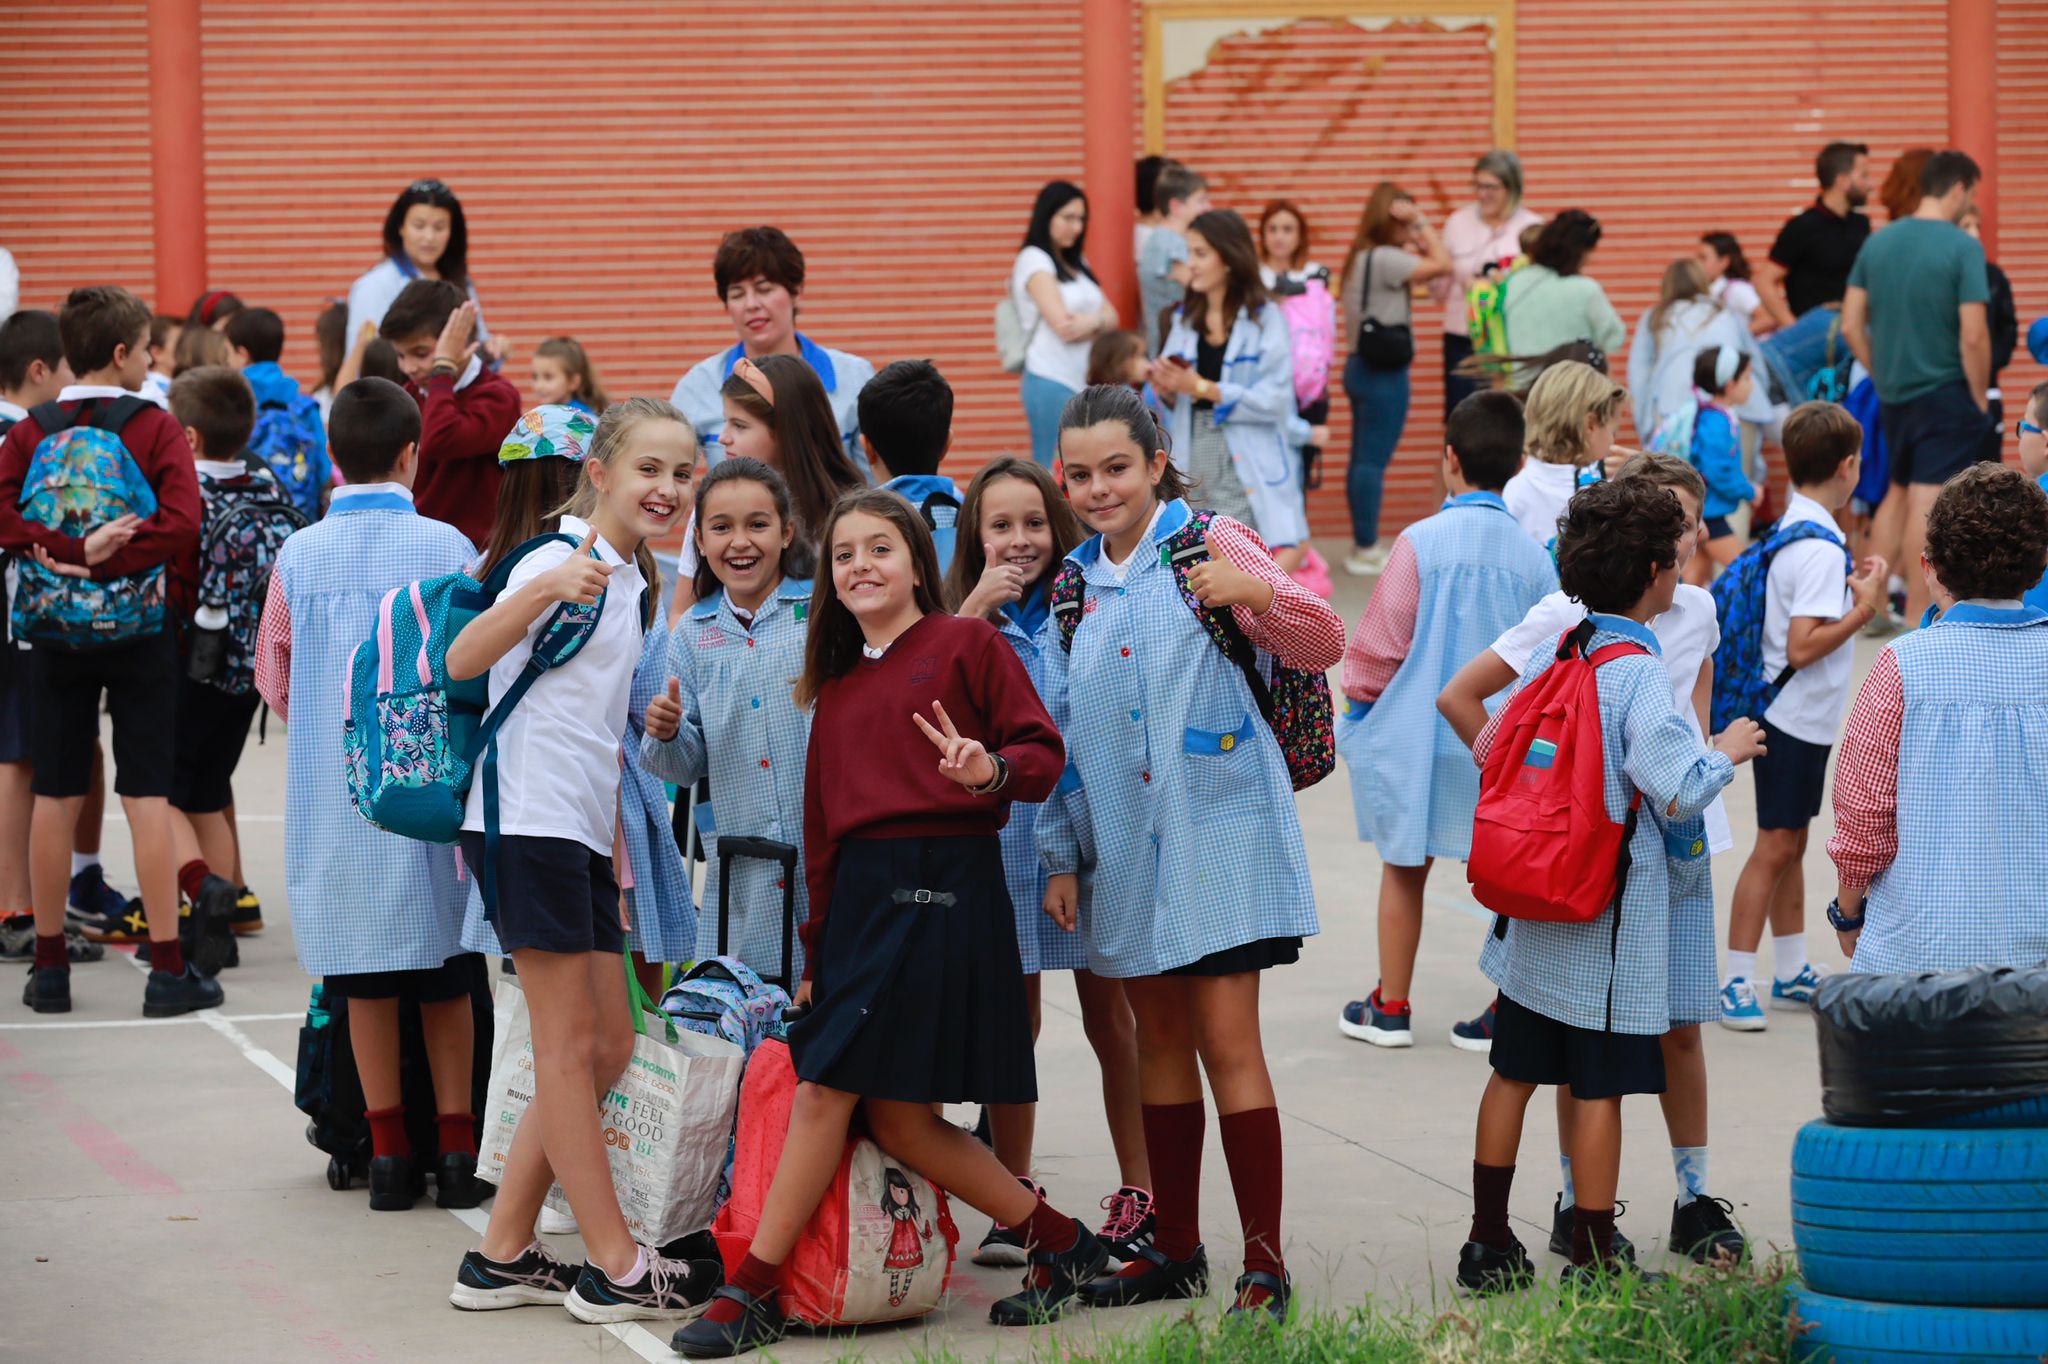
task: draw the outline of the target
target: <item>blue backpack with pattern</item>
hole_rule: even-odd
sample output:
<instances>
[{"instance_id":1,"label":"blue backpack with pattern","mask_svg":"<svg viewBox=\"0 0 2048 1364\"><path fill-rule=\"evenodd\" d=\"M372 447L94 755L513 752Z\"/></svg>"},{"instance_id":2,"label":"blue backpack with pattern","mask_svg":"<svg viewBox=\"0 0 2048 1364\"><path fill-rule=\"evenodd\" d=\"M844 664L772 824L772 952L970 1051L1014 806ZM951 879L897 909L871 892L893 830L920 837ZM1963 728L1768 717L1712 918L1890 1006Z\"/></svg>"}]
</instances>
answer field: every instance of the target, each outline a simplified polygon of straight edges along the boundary
<instances>
[{"instance_id":1,"label":"blue backpack with pattern","mask_svg":"<svg viewBox=\"0 0 2048 1364\"><path fill-rule=\"evenodd\" d=\"M316 399L301 393L289 403L273 400L261 403L247 448L275 474L290 501L309 522L321 517L323 494L332 477L319 405Z\"/></svg>"},{"instance_id":2,"label":"blue backpack with pattern","mask_svg":"<svg viewBox=\"0 0 2048 1364\"><path fill-rule=\"evenodd\" d=\"M156 493L120 437L124 425L153 404L132 394L108 402L90 398L69 411L53 401L31 411L44 434L30 458L19 496L22 519L79 539L121 516L151 517L158 509ZM46 569L30 557L16 556L17 585L11 607L13 635L41 646L69 652L89 651L157 634L165 628L164 565L109 579L73 576Z\"/></svg>"},{"instance_id":3,"label":"blue backpack with pattern","mask_svg":"<svg viewBox=\"0 0 2048 1364\"><path fill-rule=\"evenodd\" d=\"M717 956L698 962L664 994L660 1007L682 1029L731 1041L749 1054L778 1027L791 999L781 987L764 981L756 972L737 957Z\"/></svg>"},{"instance_id":4,"label":"blue backpack with pattern","mask_svg":"<svg viewBox=\"0 0 2048 1364\"><path fill-rule=\"evenodd\" d=\"M1777 529L1765 540L1750 544L1715 580L1710 588L1717 610L1721 641L1714 656L1714 679L1710 718L1712 731L1717 734L1736 718L1760 719L1797 670L1789 664L1773 678L1765 678L1762 656L1762 637L1766 610L1769 567L1778 553L1793 542L1820 537L1843 549L1846 571L1853 571L1853 562L1839 537L1817 522L1803 521Z\"/></svg>"},{"instance_id":5,"label":"blue backpack with pattern","mask_svg":"<svg viewBox=\"0 0 2048 1364\"><path fill-rule=\"evenodd\" d=\"M219 670L212 676L200 679L229 694L245 696L254 692L254 665L257 636L277 555L290 535L308 524L306 517L285 497L281 485L269 468L251 459L243 476L222 481L202 472L199 476L203 507L199 554L198 605L222 609L227 616L226 639Z\"/></svg>"},{"instance_id":6,"label":"blue backpack with pattern","mask_svg":"<svg viewBox=\"0 0 2048 1364\"><path fill-rule=\"evenodd\" d=\"M600 619L605 597L590 606L559 603L538 632L529 662L495 706L489 701L488 672L458 682L448 676L445 653L462 630L497 601L516 565L530 552L553 541L578 544L574 536L551 532L522 542L481 581L462 571L420 581L387 593L379 604L375 634L358 647L344 682L344 757L348 790L358 812L380 829L425 842L451 844L458 840L473 775L483 774L486 857L480 884L487 912L495 912L494 868L497 840L497 732L525 694L545 672L567 664L583 649Z\"/></svg>"}]
</instances>

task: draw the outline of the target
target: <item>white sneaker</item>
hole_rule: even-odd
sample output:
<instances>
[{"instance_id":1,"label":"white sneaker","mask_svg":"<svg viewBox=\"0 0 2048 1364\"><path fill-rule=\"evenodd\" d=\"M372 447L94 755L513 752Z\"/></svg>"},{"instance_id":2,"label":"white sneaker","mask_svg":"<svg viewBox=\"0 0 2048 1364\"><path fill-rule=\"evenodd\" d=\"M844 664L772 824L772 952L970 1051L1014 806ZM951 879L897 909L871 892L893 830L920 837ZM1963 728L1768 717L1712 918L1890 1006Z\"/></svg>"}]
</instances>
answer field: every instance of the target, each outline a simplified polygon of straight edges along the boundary
<instances>
[{"instance_id":1,"label":"white sneaker","mask_svg":"<svg viewBox=\"0 0 2048 1364\"><path fill-rule=\"evenodd\" d=\"M1383 571L1388 552L1377 544L1371 547L1353 547L1346 557L1344 567L1347 575L1359 577L1376 575Z\"/></svg>"},{"instance_id":2,"label":"white sneaker","mask_svg":"<svg viewBox=\"0 0 2048 1364\"><path fill-rule=\"evenodd\" d=\"M572 1213L558 1211L550 1206L544 1205L539 1215L536 1230L542 1235L575 1235L579 1229L576 1219Z\"/></svg>"}]
</instances>

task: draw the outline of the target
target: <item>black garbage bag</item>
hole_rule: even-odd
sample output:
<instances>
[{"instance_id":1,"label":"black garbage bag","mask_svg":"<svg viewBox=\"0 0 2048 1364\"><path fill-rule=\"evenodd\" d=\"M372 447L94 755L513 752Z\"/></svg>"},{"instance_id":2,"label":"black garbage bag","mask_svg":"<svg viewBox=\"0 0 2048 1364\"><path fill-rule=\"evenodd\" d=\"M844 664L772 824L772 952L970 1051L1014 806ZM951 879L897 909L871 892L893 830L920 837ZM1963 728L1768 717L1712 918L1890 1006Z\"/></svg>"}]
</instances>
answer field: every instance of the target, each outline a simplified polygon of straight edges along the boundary
<instances>
[{"instance_id":1,"label":"black garbage bag","mask_svg":"<svg viewBox=\"0 0 2048 1364\"><path fill-rule=\"evenodd\" d=\"M1844 973L1825 978L1815 997L1825 1116L1834 1123L1863 1126L1924 1127L1957 1125L2048 1126L2048 968L1985 967L1950 973L1917 975Z\"/></svg>"}]
</instances>

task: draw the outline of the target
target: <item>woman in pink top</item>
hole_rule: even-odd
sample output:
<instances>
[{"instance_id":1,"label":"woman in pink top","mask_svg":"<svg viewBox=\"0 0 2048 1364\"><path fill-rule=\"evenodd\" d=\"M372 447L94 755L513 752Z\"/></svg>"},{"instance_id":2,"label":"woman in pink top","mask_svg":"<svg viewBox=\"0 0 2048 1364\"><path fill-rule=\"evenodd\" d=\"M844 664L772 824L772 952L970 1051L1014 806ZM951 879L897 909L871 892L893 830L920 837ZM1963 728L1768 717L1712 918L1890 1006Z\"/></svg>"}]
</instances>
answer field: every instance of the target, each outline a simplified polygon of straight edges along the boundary
<instances>
[{"instance_id":1,"label":"woman in pink top","mask_svg":"<svg viewBox=\"0 0 2048 1364\"><path fill-rule=\"evenodd\" d=\"M1520 253L1519 236L1526 227L1542 223L1542 217L1522 205L1523 179L1520 158L1512 151L1493 148L1478 158L1473 169L1474 202L1452 212L1440 233L1452 260L1452 272L1432 283L1432 290L1444 303L1445 415L1478 386L1472 380L1455 374L1458 364L1473 353L1467 329L1466 296L1469 286L1491 266L1502 267Z\"/></svg>"}]
</instances>

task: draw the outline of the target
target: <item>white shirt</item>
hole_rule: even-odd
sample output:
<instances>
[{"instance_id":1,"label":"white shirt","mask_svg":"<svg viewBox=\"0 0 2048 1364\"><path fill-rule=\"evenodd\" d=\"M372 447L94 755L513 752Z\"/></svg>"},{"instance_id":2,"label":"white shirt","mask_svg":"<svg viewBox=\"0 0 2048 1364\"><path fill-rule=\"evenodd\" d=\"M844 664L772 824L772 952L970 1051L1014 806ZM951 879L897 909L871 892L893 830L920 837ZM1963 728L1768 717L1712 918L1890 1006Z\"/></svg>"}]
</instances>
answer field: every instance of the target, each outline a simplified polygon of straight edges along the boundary
<instances>
[{"instance_id":1,"label":"white shirt","mask_svg":"<svg viewBox=\"0 0 2048 1364\"><path fill-rule=\"evenodd\" d=\"M1042 324L1042 313L1028 290L1028 280L1041 273L1053 277L1062 303L1070 315L1077 316L1101 310L1105 298L1098 282L1081 273L1061 283L1052 256L1038 247L1027 247L1020 251L1013 266L1011 289L1022 325L1030 335L1023 371L1057 382L1077 392L1086 386L1087 362L1092 340L1063 341L1052 327Z\"/></svg>"},{"instance_id":2,"label":"white shirt","mask_svg":"<svg viewBox=\"0 0 2048 1364\"><path fill-rule=\"evenodd\" d=\"M18 422L27 416L29 409L0 397L0 420Z\"/></svg>"},{"instance_id":3,"label":"white shirt","mask_svg":"<svg viewBox=\"0 0 2048 1364\"><path fill-rule=\"evenodd\" d=\"M1816 538L1794 542L1781 549L1770 565L1766 586L1766 608L1761 649L1765 677L1772 680L1786 666L1789 623L1795 616L1837 621L1851 609L1854 597L1847 585L1843 548L1836 543ZM1812 744L1833 745L1839 731L1853 682L1853 635L1824 657L1798 670L1766 711L1763 719L1790 736ZM1842 531L1827 509L1795 489L1778 524L1782 528L1804 521L1817 522L1840 540Z\"/></svg>"},{"instance_id":4,"label":"white shirt","mask_svg":"<svg viewBox=\"0 0 2048 1364\"><path fill-rule=\"evenodd\" d=\"M1661 648L1661 659L1672 686L1676 708L1703 747L1706 743L1692 696L1701 668L1719 647L1718 614L1711 594L1702 588L1682 583L1677 589L1671 609L1648 622ZM1490 647L1519 677L1537 647L1578 625L1587 615L1584 606L1560 589L1541 599L1520 622L1502 634ZM1732 835L1723 800L1718 794L1703 813L1710 854L1732 849Z\"/></svg>"},{"instance_id":5,"label":"white shirt","mask_svg":"<svg viewBox=\"0 0 2048 1364\"><path fill-rule=\"evenodd\" d=\"M537 680L497 732L500 828L504 834L574 840L607 857L613 852L620 778L621 743L626 730L630 688L644 643L640 615L644 583L636 567L600 537L595 546L602 560L613 565L598 626L576 657ZM538 616L520 643L489 670L489 692L493 705L511 687L527 664L539 632L555 610L551 605ZM513 568L505 588L509 593L568 559L573 547L555 541L530 553ZM482 802L484 783L480 774L469 794L464 831L483 832ZM583 520L563 515L559 531L580 540L590 527Z\"/></svg>"},{"instance_id":6,"label":"white shirt","mask_svg":"<svg viewBox=\"0 0 2048 1364\"><path fill-rule=\"evenodd\" d=\"M1525 457L1521 469L1506 484L1502 494L1507 508L1521 526L1538 544L1546 547L1556 538L1558 521L1576 490L1578 469L1575 465L1544 463L1532 457Z\"/></svg>"},{"instance_id":7,"label":"white shirt","mask_svg":"<svg viewBox=\"0 0 2048 1364\"><path fill-rule=\"evenodd\" d=\"M1710 287L1710 295L1730 312L1736 314L1747 329L1753 315L1761 305L1760 294L1749 280L1732 279L1724 276L1713 281Z\"/></svg>"},{"instance_id":8,"label":"white shirt","mask_svg":"<svg viewBox=\"0 0 2048 1364\"><path fill-rule=\"evenodd\" d=\"M127 389L113 385L70 384L61 390L56 401L63 403L100 398L114 399L130 396L140 397L168 411L167 396L144 389L140 391Z\"/></svg>"},{"instance_id":9,"label":"white shirt","mask_svg":"<svg viewBox=\"0 0 2048 1364\"><path fill-rule=\"evenodd\" d=\"M196 472L218 481L225 481L239 478L248 473L248 466L239 461L220 461L208 459L194 459Z\"/></svg>"}]
</instances>

